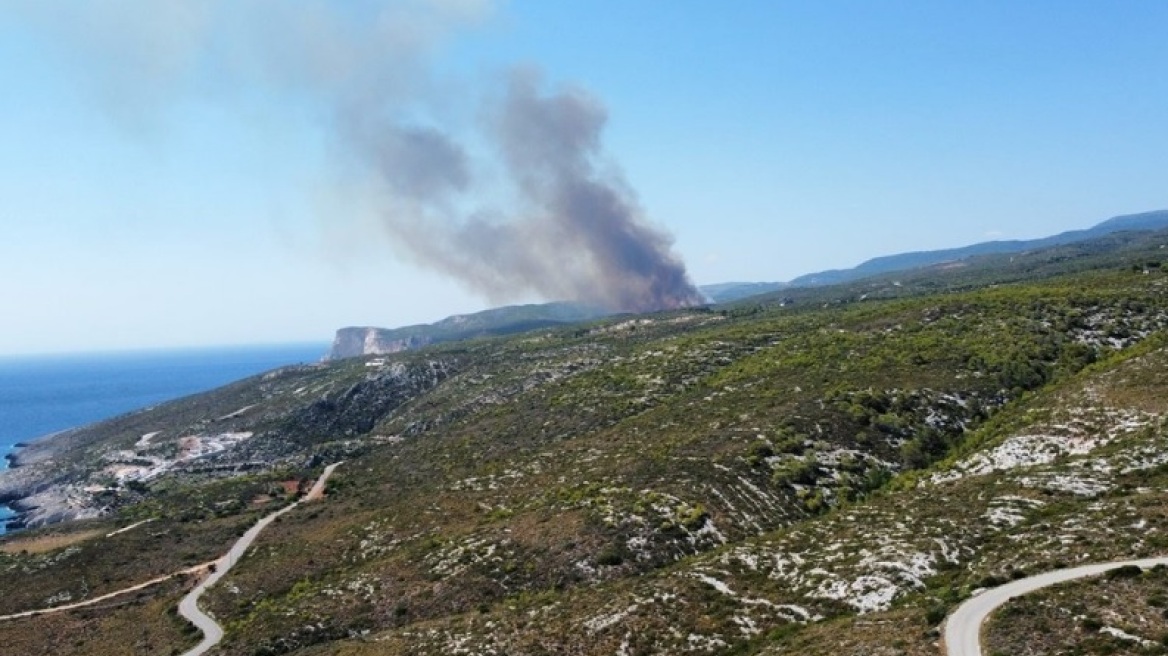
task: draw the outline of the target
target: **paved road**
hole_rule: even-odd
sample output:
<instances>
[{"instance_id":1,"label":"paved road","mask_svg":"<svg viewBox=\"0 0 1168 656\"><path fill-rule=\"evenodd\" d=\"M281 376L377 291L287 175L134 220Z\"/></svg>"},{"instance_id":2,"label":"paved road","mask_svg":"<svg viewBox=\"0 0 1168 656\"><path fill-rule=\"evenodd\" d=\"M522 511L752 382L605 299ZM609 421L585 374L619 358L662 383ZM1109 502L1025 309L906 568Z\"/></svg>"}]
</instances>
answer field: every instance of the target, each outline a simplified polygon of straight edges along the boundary
<instances>
[{"instance_id":1,"label":"paved road","mask_svg":"<svg viewBox=\"0 0 1168 656\"><path fill-rule=\"evenodd\" d=\"M989 589L963 603L947 620L945 628L945 648L948 656L982 656L980 637L983 623L989 615L1012 598L1066 581L1099 575L1113 568L1131 565L1147 568L1160 564L1168 565L1168 556L1138 560L1109 562L1053 571L1014 581L996 588Z\"/></svg>"},{"instance_id":2,"label":"paved road","mask_svg":"<svg viewBox=\"0 0 1168 656\"><path fill-rule=\"evenodd\" d=\"M213 619L198 608L198 600L207 589L216 583L237 563L259 534L278 517L290 511L301 503L321 498L328 479L340 462L328 466L306 496L301 500L264 517L249 529L231 548L228 552L214 563L214 572L183 598L179 605L179 613L202 631L204 638L198 645L181 656L201 656L217 644L223 637L222 627Z\"/></svg>"}]
</instances>

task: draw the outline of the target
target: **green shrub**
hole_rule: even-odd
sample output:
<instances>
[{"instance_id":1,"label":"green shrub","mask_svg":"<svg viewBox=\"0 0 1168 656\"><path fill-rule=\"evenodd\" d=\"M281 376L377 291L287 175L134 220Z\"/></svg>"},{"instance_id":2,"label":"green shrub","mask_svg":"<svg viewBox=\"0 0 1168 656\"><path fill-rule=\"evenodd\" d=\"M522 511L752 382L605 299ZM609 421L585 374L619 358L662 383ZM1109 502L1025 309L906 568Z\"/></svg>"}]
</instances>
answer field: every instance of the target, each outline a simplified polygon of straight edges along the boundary
<instances>
[{"instance_id":1,"label":"green shrub","mask_svg":"<svg viewBox=\"0 0 1168 656\"><path fill-rule=\"evenodd\" d=\"M1139 566L1133 565L1127 565L1111 569L1106 572L1106 578L1111 580L1120 579L1133 578L1141 576L1143 571Z\"/></svg>"},{"instance_id":2,"label":"green shrub","mask_svg":"<svg viewBox=\"0 0 1168 656\"><path fill-rule=\"evenodd\" d=\"M604 547L595 557L595 561L598 566L609 567L620 566L624 561L624 557L623 550L617 545L611 544Z\"/></svg>"}]
</instances>

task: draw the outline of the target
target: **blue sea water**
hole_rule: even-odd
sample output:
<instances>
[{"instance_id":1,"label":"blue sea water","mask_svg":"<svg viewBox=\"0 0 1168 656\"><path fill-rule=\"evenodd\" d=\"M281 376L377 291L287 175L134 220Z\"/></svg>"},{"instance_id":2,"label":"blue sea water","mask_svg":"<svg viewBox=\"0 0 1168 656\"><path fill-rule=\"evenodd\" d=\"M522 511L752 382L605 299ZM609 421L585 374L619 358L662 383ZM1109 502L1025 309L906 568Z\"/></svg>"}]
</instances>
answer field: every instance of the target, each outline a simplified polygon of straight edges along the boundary
<instances>
[{"instance_id":1,"label":"blue sea water","mask_svg":"<svg viewBox=\"0 0 1168 656\"><path fill-rule=\"evenodd\" d=\"M141 351L113 353L0 357L0 458L9 453L17 443L116 416L126 412L217 387L242 378L290 364L319 361L328 349L327 343ZM0 533L4 533L4 518L11 515L6 507L0 505ZM0 460L0 468L7 467L7 461Z\"/></svg>"}]
</instances>

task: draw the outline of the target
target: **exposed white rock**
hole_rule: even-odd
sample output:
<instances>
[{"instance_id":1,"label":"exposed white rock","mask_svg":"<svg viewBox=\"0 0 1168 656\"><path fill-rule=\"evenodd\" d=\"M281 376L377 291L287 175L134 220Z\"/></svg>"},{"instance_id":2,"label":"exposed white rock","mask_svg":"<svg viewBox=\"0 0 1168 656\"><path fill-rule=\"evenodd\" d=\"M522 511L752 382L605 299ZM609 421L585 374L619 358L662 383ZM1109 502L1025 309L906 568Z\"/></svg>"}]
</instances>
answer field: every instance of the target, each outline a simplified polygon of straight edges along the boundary
<instances>
[{"instance_id":1,"label":"exposed white rock","mask_svg":"<svg viewBox=\"0 0 1168 656\"><path fill-rule=\"evenodd\" d=\"M1160 644L1155 641L1143 638L1126 632L1118 628L1109 626L1105 626L1098 631L1101 633L1107 634L1122 640L1137 643L1144 647L1152 647Z\"/></svg>"}]
</instances>

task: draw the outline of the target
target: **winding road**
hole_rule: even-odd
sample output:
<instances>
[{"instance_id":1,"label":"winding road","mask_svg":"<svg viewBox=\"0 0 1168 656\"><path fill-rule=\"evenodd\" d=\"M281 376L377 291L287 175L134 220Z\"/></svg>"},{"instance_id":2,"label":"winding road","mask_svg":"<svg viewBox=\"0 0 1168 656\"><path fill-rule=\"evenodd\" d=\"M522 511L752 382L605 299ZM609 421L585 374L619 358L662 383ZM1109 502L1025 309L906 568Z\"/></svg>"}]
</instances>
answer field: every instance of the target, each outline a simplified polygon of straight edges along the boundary
<instances>
[{"instance_id":1,"label":"winding road","mask_svg":"<svg viewBox=\"0 0 1168 656\"><path fill-rule=\"evenodd\" d=\"M1146 569L1158 565L1168 565L1168 556L1147 559L1101 563L1053 571L1014 581L985 591L961 604L946 622L944 636L945 653L949 656L982 656L981 637L982 626L988 616L1011 599L1031 592L1063 582L1100 575L1114 568L1133 565Z\"/></svg>"},{"instance_id":2,"label":"winding road","mask_svg":"<svg viewBox=\"0 0 1168 656\"><path fill-rule=\"evenodd\" d=\"M197 627L204 635L203 641L181 656L200 656L216 645L223 637L222 627L212 618L199 609L197 603L203 593L222 578L241 558L260 533L277 518L305 502L310 502L322 498L327 481L341 461L327 466L308 493L300 500L262 518L246 532L225 555L214 561L198 565L106 594L78 602L6 615L0 615L0 621L30 617L42 614L66 611L92 605L169 580L183 574L195 574L207 569L211 569L211 574L182 599L179 605L179 613ZM140 522L109 534L111 536L146 522Z\"/></svg>"},{"instance_id":3,"label":"winding road","mask_svg":"<svg viewBox=\"0 0 1168 656\"><path fill-rule=\"evenodd\" d=\"M995 611L1013 598L1064 582L1101 575L1114 568L1134 565L1144 570L1158 565L1168 566L1168 556L1100 563L1053 571L1017 580L984 591L961 604L948 618L945 624L943 650L947 656L982 656L981 635L984 622ZM85 601L53 607L0 616L0 620L14 619L84 607L165 581L181 574L191 574L210 567L212 573L187 594L179 604L179 613L203 632L204 640L181 656L202 656L222 640L224 630L215 620L198 608L198 601L204 592L219 581L241 558L261 532L277 518L304 503L320 499L329 478L342 461L327 466L308 493L300 500L262 518L237 541L226 554L211 563L205 563Z\"/></svg>"},{"instance_id":4,"label":"winding road","mask_svg":"<svg viewBox=\"0 0 1168 656\"><path fill-rule=\"evenodd\" d=\"M305 502L322 498L326 482L340 462L327 466L322 474L305 497L300 500L261 519L246 532L231 548L227 553L215 562L212 573L181 600L178 612L203 632L204 639L197 645L181 656L201 656L217 644L223 638L223 629L214 619L198 608L198 600L207 589L219 581L241 558L260 533L277 518Z\"/></svg>"}]
</instances>

